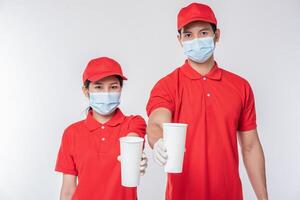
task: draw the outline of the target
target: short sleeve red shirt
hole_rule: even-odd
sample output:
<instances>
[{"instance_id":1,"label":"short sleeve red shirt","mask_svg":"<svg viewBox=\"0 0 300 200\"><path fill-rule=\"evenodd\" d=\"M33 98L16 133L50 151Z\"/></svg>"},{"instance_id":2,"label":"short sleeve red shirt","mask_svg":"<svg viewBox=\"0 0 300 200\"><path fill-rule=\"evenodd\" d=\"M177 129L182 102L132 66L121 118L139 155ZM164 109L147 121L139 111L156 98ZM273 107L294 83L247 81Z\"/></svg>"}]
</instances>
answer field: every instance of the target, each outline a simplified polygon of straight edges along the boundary
<instances>
[{"instance_id":1,"label":"short sleeve red shirt","mask_svg":"<svg viewBox=\"0 0 300 200\"><path fill-rule=\"evenodd\" d=\"M78 176L78 184L72 200L112 200L137 200L137 193L136 188L129 188L121 186L120 162L116 159L120 153L119 138L133 132L137 134L141 137L144 137L146 125L144 119L139 116L124 116L120 109L117 109L116 113L111 120L103 124L100 123L94 119L91 110L86 119L70 125L65 131L63 135L57 159L55 170L67 174Z\"/></svg>"},{"instance_id":2,"label":"short sleeve red shirt","mask_svg":"<svg viewBox=\"0 0 300 200\"><path fill-rule=\"evenodd\" d=\"M189 65L187 60L184 65L180 67L165 77L158 81L152 90L150 96L147 106L147 112L149 116L153 110L161 107L169 109L172 113L172 122L187 123L188 125L186 144L186 149L183 167L183 172L179 174L168 174L168 180L166 194L166 200L188 200L192 199L203 200L242 200L242 188L239 175L238 162L237 131L244 131L251 130L256 128L256 117L253 92L248 82L239 76L218 67L217 62L207 75L202 76Z\"/></svg>"}]
</instances>

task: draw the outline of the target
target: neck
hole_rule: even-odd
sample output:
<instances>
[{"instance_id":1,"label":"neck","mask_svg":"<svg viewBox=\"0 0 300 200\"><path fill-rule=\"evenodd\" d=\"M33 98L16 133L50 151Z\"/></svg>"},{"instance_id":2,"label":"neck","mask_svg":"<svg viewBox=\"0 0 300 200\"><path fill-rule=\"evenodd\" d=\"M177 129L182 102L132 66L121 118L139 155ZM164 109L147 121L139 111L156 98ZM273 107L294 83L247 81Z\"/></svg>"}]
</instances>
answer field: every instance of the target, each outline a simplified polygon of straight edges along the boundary
<instances>
[{"instance_id":1,"label":"neck","mask_svg":"<svg viewBox=\"0 0 300 200\"><path fill-rule=\"evenodd\" d=\"M198 63L193 61L189 59L188 60L189 65L199 73L203 76L209 73L212 68L213 68L215 64L214 58L212 55L206 62L202 63Z\"/></svg>"},{"instance_id":2,"label":"neck","mask_svg":"<svg viewBox=\"0 0 300 200\"><path fill-rule=\"evenodd\" d=\"M103 124L110 120L114 115L116 111L115 111L112 113L108 115L102 115L98 113L93 110L93 116L96 120L97 121L102 124Z\"/></svg>"}]
</instances>

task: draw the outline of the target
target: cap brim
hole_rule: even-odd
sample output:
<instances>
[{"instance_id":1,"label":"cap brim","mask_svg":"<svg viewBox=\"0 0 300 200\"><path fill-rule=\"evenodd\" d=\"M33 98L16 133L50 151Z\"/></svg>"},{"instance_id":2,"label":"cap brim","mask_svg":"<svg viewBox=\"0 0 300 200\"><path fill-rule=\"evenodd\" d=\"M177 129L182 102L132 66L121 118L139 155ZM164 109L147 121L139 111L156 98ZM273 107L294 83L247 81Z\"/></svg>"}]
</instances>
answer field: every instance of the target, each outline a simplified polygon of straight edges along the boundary
<instances>
[{"instance_id":1,"label":"cap brim","mask_svg":"<svg viewBox=\"0 0 300 200\"><path fill-rule=\"evenodd\" d=\"M111 76L115 76L113 75L118 76L120 76L123 80L127 80L127 78L121 74L112 72L109 72L105 73L97 74L87 79L93 82L94 81L100 80L106 77Z\"/></svg>"},{"instance_id":2,"label":"cap brim","mask_svg":"<svg viewBox=\"0 0 300 200\"><path fill-rule=\"evenodd\" d=\"M196 17L197 18L192 18L188 20L183 24L179 27L178 26L178 30L182 29L182 28L190 23L197 21L201 21L211 23L217 25L215 21L204 18Z\"/></svg>"}]
</instances>

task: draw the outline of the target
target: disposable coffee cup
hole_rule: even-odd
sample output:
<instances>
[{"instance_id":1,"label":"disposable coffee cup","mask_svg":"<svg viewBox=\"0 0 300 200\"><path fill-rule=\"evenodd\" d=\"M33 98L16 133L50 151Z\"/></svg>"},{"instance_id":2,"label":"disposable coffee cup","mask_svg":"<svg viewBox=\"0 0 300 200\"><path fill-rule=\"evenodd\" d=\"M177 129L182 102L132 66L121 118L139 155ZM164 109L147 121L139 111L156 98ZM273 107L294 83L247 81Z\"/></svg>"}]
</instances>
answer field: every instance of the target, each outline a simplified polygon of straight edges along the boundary
<instances>
[{"instance_id":1,"label":"disposable coffee cup","mask_svg":"<svg viewBox=\"0 0 300 200\"><path fill-rule=\"evenodd\" d=\"M143 145L144 139L140 137L128 136L119 139L120 141L120 150L121 172L121 185L127 187L137 187L139 183L140 177L140 165L142 154Z\"/></svg>"},{"instance_id":2,"label":"disposable coffee cup","mask_svg":"<svg viewBox=\"0 0 300 200\"><path fill-rule=\"evenodd\" d=\"M168 157L167 162L164 167L165 171L165 172L172 173L181 173L182 171L183 162L185 150L186 134L188 124L176 123L163 123L163 138L166 149L167 149L167 153Z\"/></svg>"}]
</instances>

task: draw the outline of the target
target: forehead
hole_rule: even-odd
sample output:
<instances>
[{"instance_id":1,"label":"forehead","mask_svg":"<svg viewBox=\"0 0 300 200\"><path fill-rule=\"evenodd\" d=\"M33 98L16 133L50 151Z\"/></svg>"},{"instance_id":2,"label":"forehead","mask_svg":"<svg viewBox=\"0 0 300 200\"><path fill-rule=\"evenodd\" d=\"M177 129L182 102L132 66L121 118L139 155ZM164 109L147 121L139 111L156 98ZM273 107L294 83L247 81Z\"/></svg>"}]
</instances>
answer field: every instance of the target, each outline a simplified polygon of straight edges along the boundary
<instances>
[{"instance_id":1,"label":"forehead","mask_svg":"<svg viewBox=\"0 0 300 200\"><path fill-rule=\"evenodd\" d=\"M92 84L112 84L117 83L117 84L119 83L119 79L115 76L107 76L109 77L105 77L99 80L92 82Z\"/></svg>"},{"instance_id":2,"label":"forehead","mask_svg":"<svg viewBox=\"0 0 300 200\"><path fill-rule=\"evenodd\" d=\"M212 30L212 27L210 23L201 21L194 21L196 22L192 22L183 27L182 30L184 32L196 30Z\"/></svg>"}]
</instances>

